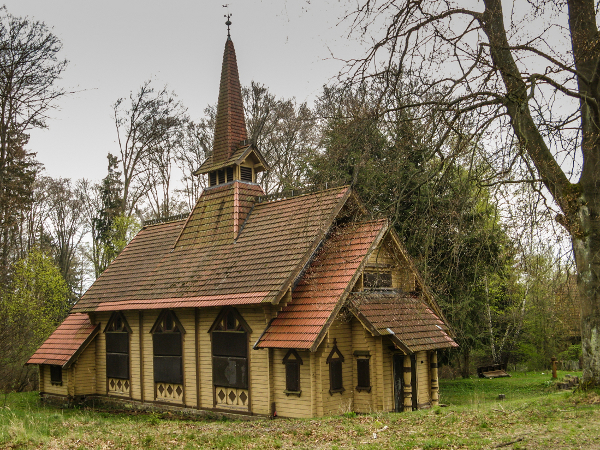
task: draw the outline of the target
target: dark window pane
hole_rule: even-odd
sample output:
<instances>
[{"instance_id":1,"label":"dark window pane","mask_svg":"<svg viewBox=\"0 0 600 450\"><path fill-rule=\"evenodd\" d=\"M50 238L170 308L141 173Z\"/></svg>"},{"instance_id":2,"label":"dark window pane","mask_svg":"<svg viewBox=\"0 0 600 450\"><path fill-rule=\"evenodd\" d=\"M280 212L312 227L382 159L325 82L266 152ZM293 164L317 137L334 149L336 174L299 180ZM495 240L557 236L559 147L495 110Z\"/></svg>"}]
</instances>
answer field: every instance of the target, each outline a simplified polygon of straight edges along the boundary
<instances>
[{"instance_id":1,"label":"dark window pane","mask_svg":"<svg viewBox=\"0 0 600 450\"><path fill-rule=\"evenodd\" d=\"M166 333L157 333L153 334L153 351L155 356L182 356L181 333Z\"/></svg>"},{"instance_id":2,"label":"dark window pane","mask_svg":"<svg viewBox=\"0 0 600 450\"><path fill-rule=\"evenodd\" d=\"M106 332L106 352L115 353L129 353L129 334L121 332Z\"/></svg>"},{"instance_id":3,"label":"dark window pane","mask_svg":"<svg viewBox=\"0 0 600 450\"><path fill-rule=\"evenodd\" d=\"M369 359L365 358L360 358L362 359L357 359L357 367L358 383L358 387L363 388L370 388L370 378L369 363Z\"/></svg>"},{"instance_id":4,"label":"dark window pane","mask_svg":"<svg viewBox=\"0 0 600 450\"><path fill-rule=\"evenodd\" d=\"M54 383L61 383L62 381L62 366L52 365L50 366L51 382Z\"/></svg>"},{"instance_id":5,"label":"dark window pane","mask_svg":"<svg viewBox=\"0 0 600 450\"><path fill-rule=\"evenodd\" d=\"M106 376L110 378L129 379L129 354L113 353L107 353L106 358Z\"/></svg>"},{"instance_id":6,"label":"dark window pane","mask_svg":"<svg viewBox=\"0 0 600 450\"><path fill-rule=\"evenodd\" d=\"M239 358L229 357L213 356L213 384L217 386L241 388L246 389L248 388L248 375L247 358Z\"/></svg>"},{"instance_id":7,"label":"dark window pane","mask_svg":"<svg viewBox=\"0 0 600 450\"><path fill-rule=\"evenodd\" d=\"M179 356L154 356L154 382L160 382L178 384L183 384L182 363L182 358Z\"/></svg>"},{"instance_id":8,"label":"dark window pane","mask_svg":"<svg viewBox=\"0 0 600 450\"><path fill-rule=\"evenodd\" d=\"M342 364L341 360L337 359L332 359L329 364L330 376L330 391L337 391L343 389L342 370Z\"/></svg>"},{"instance_id":9,"label":"dark window pane","mask_svg":"<svg viewBox=\"0 0 600 450\"><path fill-rule=\"evenodd\" d=\"M218 356L247 357L248 345L246 332L233 332L213 331L212 336L212 355Z\"/></svg>"},{"instance_id":10,"label":"dark window pane","mask_svg":"<svg viewBox=\"0 0 600 450\"><path fill-rule=\"evenodd\" d=\"M364 288L369 289L373 289L392 288L392 277L391 272L364 272L363 276L363 280Z\"/></svg>"},{"instance_id":11,"label":"dark window pane","mask_svg":"<svg viewBox=\"0 0 600 450\"><path fill-rule=\"evenodd\" d=\"M248 167L242 167L244 166L240 167L241 173L241 177L242 181L245 181L252 182L252 169Z\"/></svg>"},{"instance_id":12,"label":"dark window pane","mask_svg":"<svg viewBox=\"0 0 600 450\"><path fill-rule=\"evenodd\" d=\"M299 366L298 362L294 361L289 361L285 363L286 369L286 390L291 391L300 391L300 373Z\"/></svg>"}]
</instances>

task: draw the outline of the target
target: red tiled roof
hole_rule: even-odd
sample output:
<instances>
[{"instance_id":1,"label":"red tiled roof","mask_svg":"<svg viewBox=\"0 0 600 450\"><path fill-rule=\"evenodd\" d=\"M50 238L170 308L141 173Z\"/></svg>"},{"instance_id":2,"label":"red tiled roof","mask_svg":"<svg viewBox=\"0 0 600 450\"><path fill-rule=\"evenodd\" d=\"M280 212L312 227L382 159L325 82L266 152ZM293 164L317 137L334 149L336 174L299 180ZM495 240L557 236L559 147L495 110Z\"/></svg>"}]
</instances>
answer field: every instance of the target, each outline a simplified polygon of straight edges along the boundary
<instances>
[{"instance_id":1,"label":"red tiled roof","mask_svg":"<svg viewBox=\"0 0 600 450\"><path fill-rule=\"evenodd\" d=\"M286 289L294 282L325 235L350 194L349 187L337 188L276 201L255 203L257 193L263 193L259 186L234 181L205 190L188 220L145 227L75 305L74 311L92 311L101 306L103 310L132 309L162 308L164 304L211 305L270 302L277 302ZM239 206L235 215L235 201Z\"/></svg>"},{"instance_id":2,"label":"red tiled roof","mask_svg":"<svg viewBox=\"0 0 600 450\"><path fill-rule=\"evenodd\" d=\"M75 360L79 353L85 349L87 345L95 336L98 333L100 325L92 325L87 314L75 313L69 315L62 323L28 360L27 364L43 364L58 365L66 367Z\"/></svg>"},{"instance_id":3,"label":"red tiled roof","mask_svg":"<svg viewBox=\"0 0 600 450\"><path fill-rule=\"evenodd\" d=\"M409 294L390 291L366 291L364 292L351 294L350 301L353 311L365 326L375 335L389 335L400 348L410 353L443 348L459 347L448 334L448 328L445 324L422 299Z\"/></svg>"},{"instance_id":4,"label":"red tiled roof","mask_svg":"<svg viewBox=\"0 0 600 450\"><path fill-rule=\"evenodd\" d=\"M292 301L280 311L257 343L256 348L265 348L269 347L280 348L310 349L318 346L320 339L328 327L326 327L341 305L354 277L369 251L373 249L387 229L387 220L347 224L336 229L329 238L292 294Z\"/></svg>"}]
</instances>

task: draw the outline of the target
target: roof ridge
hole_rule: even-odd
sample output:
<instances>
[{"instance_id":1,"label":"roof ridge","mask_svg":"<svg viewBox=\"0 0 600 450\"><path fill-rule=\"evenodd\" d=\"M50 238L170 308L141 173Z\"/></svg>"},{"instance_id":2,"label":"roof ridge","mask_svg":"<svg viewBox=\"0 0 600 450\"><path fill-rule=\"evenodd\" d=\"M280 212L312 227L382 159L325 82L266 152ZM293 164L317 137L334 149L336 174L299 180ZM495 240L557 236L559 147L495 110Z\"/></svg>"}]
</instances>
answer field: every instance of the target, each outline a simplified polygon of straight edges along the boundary
<instances>
[{"instance_id":1,"label":"roof ridge","mask_svg":"<svg viewBox=\"0 0 600 450\"><path fill-rule=\"evenodd\" d=\"M183 213L169 216L162 218L147 220L142 220L142 227L154 226L155 225L162 224L179 221L187 219L192 212Z\"/></svg>"},{"instance_id":2,"label":"roof ridge","mask_svg":"<svg viewBox=\"0 0 600 450\"><path fill-rule=\"evenodd\" d=\"M350 188L350 185L345 184L323 189L319 186L305 188L285 190L257 197L257 203L267 203L265 202L274 203L280 201L288 200L292 198L298 198L304 196L313 195L346 188Z\"/></svg>"}]
</instances>

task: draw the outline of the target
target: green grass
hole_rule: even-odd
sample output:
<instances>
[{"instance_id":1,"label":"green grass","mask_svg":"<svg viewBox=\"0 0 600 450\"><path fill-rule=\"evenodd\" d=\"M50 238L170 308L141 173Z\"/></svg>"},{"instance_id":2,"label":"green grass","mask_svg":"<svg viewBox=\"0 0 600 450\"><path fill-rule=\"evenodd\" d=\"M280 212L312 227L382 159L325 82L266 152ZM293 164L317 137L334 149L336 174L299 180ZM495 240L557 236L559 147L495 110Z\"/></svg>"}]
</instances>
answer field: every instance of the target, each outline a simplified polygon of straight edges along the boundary
<instances>
[{"instance_id":1,"label":"green grass","mask_svg":"<svg viewBox=\"0 0 600 450\"><path fill-rule=\"evenodd\" d=\"M597 392L577 393L558 391L551 386L549 373L513 374L512 378L489 380L443 380L441 384L442 402L450 406L407 413L376 413L364 415L349 414L312 420L264 419L245 421L210 419L185 420L169 414L123 413L82 409L62 409L40 405L36 393L11 394L5 407L0 408L0 448L83 449L107 448L126 449L196 449L200 448L223 449L351 449L477 449L481 448L542 449L599 448L597 438L600 434L600 396ZM505 401L497 401L500 393L507 395Z\"/></svg>"}]
</instances>

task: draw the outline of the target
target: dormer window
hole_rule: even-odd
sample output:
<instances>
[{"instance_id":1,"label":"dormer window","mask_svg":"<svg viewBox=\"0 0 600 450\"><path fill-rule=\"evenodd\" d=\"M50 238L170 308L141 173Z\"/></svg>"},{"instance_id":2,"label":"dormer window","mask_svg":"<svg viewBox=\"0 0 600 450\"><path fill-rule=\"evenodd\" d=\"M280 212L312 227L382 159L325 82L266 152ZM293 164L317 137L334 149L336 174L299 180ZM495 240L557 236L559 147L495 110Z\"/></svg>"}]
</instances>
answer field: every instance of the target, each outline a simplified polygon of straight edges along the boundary
<instances>
[{"instance_id":1,"label":"dormer window","mask_svg":"<svg viewBox=\"0 0 600 450\"><path fill-rule=\"evenodd\" d=\"M363 285L365 290L382 289L392 289L392 277L391 270L366 270L363 274Z\"/></svg>"}]
</instances>

